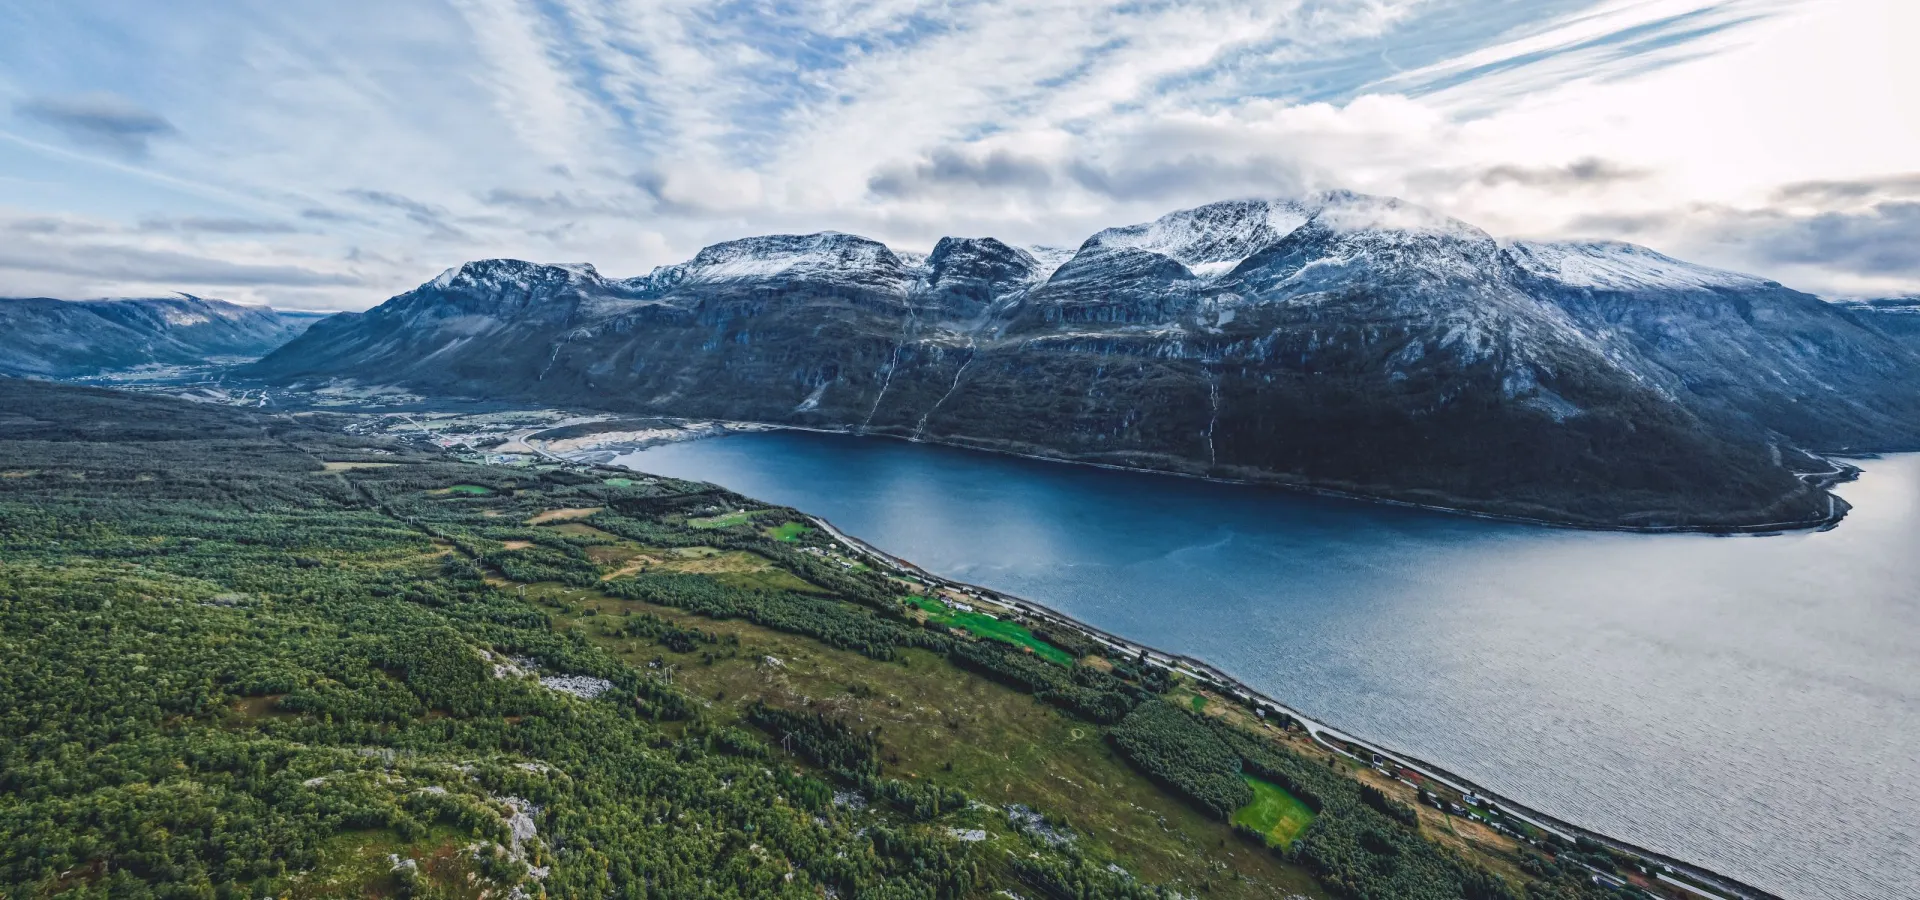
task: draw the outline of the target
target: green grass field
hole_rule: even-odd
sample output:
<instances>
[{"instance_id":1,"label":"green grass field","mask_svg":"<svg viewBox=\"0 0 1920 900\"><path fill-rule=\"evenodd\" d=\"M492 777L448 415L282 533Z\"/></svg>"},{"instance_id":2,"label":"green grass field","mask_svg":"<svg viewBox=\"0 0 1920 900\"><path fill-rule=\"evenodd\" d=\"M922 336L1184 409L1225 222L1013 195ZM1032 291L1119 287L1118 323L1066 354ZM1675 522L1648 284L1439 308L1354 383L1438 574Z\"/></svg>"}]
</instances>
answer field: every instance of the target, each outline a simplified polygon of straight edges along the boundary
<instances>
[{"instance_id":1,"label":"green grass field","mask_svg":"<svg viewBox=\"0 0 1920 900\"><path fill-rule=\"evenodd\" d=\"M477 496L487 496L495 493L494 489L483 486L467 484L456 484L445 489L447 493Z\"/></svg>"},{"instance_id":2,"label":"green grass field","mask_svg":"<svg viewBox=\"0 0 1920 900\"><path fill-rule=\"evenodd\" d=\"M710 517L687 519L687 526L700 529L718 529L743 524L751 520L754 512L741 510Z\"/></svg>"},{"instance_id":3,"label":"green grass field","mask_svg":"<svg viewBox=\"0 0 1920 900\"><path fill-rule=\"evenodd\" d=\"M635 482L631 479L622 477L606 478L604 482L606 485L618 487L631 487Z\"/></svg>"},{"instance_id":4,"label":"green grass field","mask_svg":"<svg viewBox=\"0 0 1920 900\"><path fill-rule=\"evenodd\" d=\"M1075 660L1071 655L1037 638L1026 628L1014 622L975 612L960 612L939 601L924 597L914 596L909 598L909 602L928 613L930 621L953 628L959 628L975 635L1029 649L1038 657L1066 666L1072 666Z\"/></svg>"},{"instance_id":5,"label":"green grass field","mask_svg":"<svg viewBox=\"0 0 1920 900\"><path fill-rule=\"evenodd\" d=\"M1313 822L1315 815L1306 805L1279 786L1251 776L1242 776L1255 793L1254 801L1236 812L1232 818L1233 824L1247 826L1265 835L1272 846L1285 846L1298 838Z\"/></svg>"},{"instance_id":6,"label":"green grass field","mask_svg":"<svg viewBox=\"0 0 1920 900\"><path fill-rule=\"evenodd\" d=\"M766 530L766 534L774 539L786 542L796 542L801 535L810 530L804 523L790 521Z\"/></svg>"}]
</instances>

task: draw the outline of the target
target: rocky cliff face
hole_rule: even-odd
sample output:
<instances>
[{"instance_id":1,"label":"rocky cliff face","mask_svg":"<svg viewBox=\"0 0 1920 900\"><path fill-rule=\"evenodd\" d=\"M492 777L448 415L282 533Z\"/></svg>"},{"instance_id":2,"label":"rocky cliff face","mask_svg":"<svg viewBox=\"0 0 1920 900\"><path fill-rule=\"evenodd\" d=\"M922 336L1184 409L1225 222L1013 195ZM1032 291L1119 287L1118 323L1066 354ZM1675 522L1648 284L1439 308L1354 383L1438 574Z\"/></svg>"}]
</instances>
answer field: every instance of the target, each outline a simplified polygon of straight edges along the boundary
<instances>
[{"instance_id":1,"label":"rocky cliff face","mask_svg":"<svg viewBox=\"0 0 1920 900\"><path fill-rule=\"evenodd\" d=\"M259 357L292 339L319 317L309 314L283 314L273 310L184 295L170 298L64 301L46 298L0 298L0 374L20 376L70 377L151 364L200 364L219 357Z\"/></svg>"},{"instance_id":2,"label":"rocky cliff face","mask_svg":"<svg viewBox=\"0 0 1920 900\"><path fill-rule=\"evenodd\" d=\"M252 375L283 382L343 378L433 392L826 427L1086 461L1304 486L1582 524L1707 526L1819 520L1835 507L1791 474L1796 449L1911 445L1920 356L1849 312L1762 280L1707 270L1624 244L1501 244L1476 228L1397 200L1340 192L1296 200L1223 202L1094 235L1070 255L983 239L945 238L923 259L850 234L771 236L724 243L641 278L609 281L586 266L542 266L503 260L470 263L364 314L328 321L251 368Z\"/></svg>"}]
</instances>

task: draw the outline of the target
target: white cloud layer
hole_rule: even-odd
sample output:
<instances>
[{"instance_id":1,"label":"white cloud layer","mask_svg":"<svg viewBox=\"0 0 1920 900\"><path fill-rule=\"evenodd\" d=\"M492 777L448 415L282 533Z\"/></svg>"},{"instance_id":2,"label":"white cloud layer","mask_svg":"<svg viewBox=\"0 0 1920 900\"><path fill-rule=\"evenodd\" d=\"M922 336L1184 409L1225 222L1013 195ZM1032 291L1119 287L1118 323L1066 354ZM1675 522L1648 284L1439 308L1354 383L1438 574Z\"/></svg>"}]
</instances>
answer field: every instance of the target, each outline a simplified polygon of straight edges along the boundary
<instances>
[{"instance_id":1,"label":"white cloud layer","mask_svg":"<svg viewBox=\"0 0 1920 900\"><path fill-rule=\"evenodd\" d=\"M1401 196L1505 235L1618 237L1832 295L1920 293L1920 61L1908 51L1920 33L1920 5L1901 0L1192 0L828 0L773 4L720 0L455 0L423 4L79 0L0 10L0 294L107 295L185 290L290 307L363 308L469 257L591 260L609 274L639 274L716 241L761 232L839 229L922 250L947 233L1071 245L1095 230L1214 199L1342 187Z\"/></svg>"}]
</instances>

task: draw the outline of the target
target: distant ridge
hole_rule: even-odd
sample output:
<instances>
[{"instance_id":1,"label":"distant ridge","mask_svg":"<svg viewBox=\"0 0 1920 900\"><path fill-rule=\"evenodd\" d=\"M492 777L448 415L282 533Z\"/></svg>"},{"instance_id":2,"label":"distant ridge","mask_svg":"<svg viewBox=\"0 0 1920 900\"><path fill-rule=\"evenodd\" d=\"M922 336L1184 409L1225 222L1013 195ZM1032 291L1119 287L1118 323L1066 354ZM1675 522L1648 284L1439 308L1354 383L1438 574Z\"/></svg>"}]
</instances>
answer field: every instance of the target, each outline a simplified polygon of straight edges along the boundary
<instances>
[{"instance_id":1,"label":"distant ridge","mask_svg":"<svg viewBox=\"0 0 1920 900\"><path fill-rule=\"evenodd\" d=\"M245 372L278 383L350 380L419 392L838 429L1063 459L1316 488L1491 513L1606 527L1775 527L1830 522L1845 506L1793 474L1830 468L1803 452L1920 448L1920 354L1855 311L1756 277L1698 266L1623 242L1501 243L1480 229L1399 199L1336 191L1301 198L1229 200L1094 234L1070 254L982 238L945 238L924 258L851 234L773 235L725 242L640 278L606 279L589 265L545 266L510 259L468 262L365 313L326 320Z\"/></svg>"},{"instance_id":2,"label":"distant ridge","mask_svg":"<svg viewBox=\"0 0 1920 900\"><path fill-rule=\"evenodd\" d=\"M1920 351L1920 296L1906 297L1841 301L1837 304L1849 310L1883 333Z\"/></svg>"},{"instance_id":3,"label":"distant ridge","mask_svg":"<svg viewBox=\"0 0 1920 900\"><path fill-rule=\"evenodd\" d=\"M0 298L0 374L18 376L73 377L152 364L197 364L224 357L259 357L289 341L325 314L289 313L182 294L176 297L67 301L48 298Z\"/></svg>"}]
</instances>

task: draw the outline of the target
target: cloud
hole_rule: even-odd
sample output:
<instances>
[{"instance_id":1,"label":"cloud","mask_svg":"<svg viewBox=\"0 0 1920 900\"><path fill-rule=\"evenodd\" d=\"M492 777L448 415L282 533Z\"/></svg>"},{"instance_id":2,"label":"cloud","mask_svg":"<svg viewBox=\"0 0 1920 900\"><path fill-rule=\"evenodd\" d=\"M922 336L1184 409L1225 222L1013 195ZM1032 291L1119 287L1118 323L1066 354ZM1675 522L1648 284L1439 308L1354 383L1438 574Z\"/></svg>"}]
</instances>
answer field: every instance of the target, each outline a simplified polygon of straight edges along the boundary
<instances>
[{"instance_id":1,"label":"cloud","mask_svg":"<svg viewBox=\"0 0 1920 900\"><path fill-rule=\"evenodd\" d=\"M165 118L113 93L96 92L76 95L34 97L19 102L14 105L15 114L55 127L75 143L92 148L105 150L127 159L139 159L148 155L151 140L176 134L176 128Z\"/></svg>"},{"instance_id":2,"label":"cloud","mask_svg":"<svg viewBox=\"0 0 1920 900\"><path fill-rule=\"evenodd\" d=\"M1533 167L1514 165L1497 165L1477 173L1476 180L1486 186L1516 185L1533 188L1561 189L1604 186L1624 181L1644 179L1652 174L1649 170L1630 167L1594 157L1586 157L1562 166Z\"/></svg>"},{"instance_id":3,"label":"cloud","mask_svg":"<svg viewBox=\"0 0 1920 900\"><path fill-rule=\"evenodd\" d=\"M317 222L336 223L363 223L367 220L363 217L328 208L314 207L300 210L298 214L300 218Z\"/></svg>"},{"instance_id":4,"label":"cloud","mask_svg":"<svg viewBox=\"0 0 1920 900\"><path fill-rule=\"evenodd\" d=\"M1523 24L1504 40L1431 65L1398 72L1369 86L1374 90L1392 90L1418 96L1447 92L1470 105L1498 98L1509 99L1582 80L1625 80L1724 51L1737 33L1784 13L1793 0L1602 0L1559 17L1545 17Z\"/></svg>"},{"instance_id":5,"label":"cloud","mask_svg":"<svg viewBox=\"0 0 1920 900\"><path fill-rule=\"evenodd\" d=\"M428 229L430 235L439 238L454 240L467 238L466 233L451 223L449 211L441 206L424 202L393 192L363 189L348 189L340 192L345 196L369 206L399 211L409 220ZM307 213L320 212L310 209Z\"/></svg>"},{"instance_id":6,"label":"cloud","mask_svg":"<svg viewBox=\"0 0 1920 900\"><path fill-rule=\"evenodd\" d=\"M42 236L47 235L90 235L112 232L112 228L104 224L70 217L37 216L10 220L4 223L5 230L20 235Z\"/></svg>"},{"instance_id":7,"label":"cloud","mask_svg":"<svg viewBox=\"0 0 1920 900\"><path fill-rule=\"evenodd\" d=\"M1131 203L1157 202L1206 202L1227 197L1300 193L1302 182L1299 161L1271 153L1242 154L1231 148L1204 149L1206 143L1197 141L1190 147L1161 146L1158 152L1140 154L1108 152L1092 146L1076 147L1076 155L1062 160L1048 160L1001 149L974 151L968 148L940 148L912 165L885 165L868 180L868 192L881 199L913 199L935 197L978 199L1015 193L1044 199L1071 192ZM1136 135L1127 143L1134 143L1144 136Z\"/></svg>"},{"instance_id":8,"label":"cloud","mask_svg":"<svg viewBox=\"0 0 1920 900\"><path fill-rule=\"evenodd\" d=\"M1751 214L1733 220L1722 226L1728 239L1752 243L1759 257L1789 264L1818 265L1871 276L1895 276L1920 282L1920 200L1879 203L1860 213L1826 212L1808 216L1796 216L1770 212Z\"/></svg>"},{"instance_id":9,"label":"cloud","mask_svg":"<svg viewBox=\"0 0 1920 900\"><path fill-rule=\"evenodd\" d=\"M484 205L559 217L598 216L622 216L635 214L638 210L614 198L595 193L551 191L543 193L509 188L493 188L479 198Z\"/></svg>"},{"instance_id":10,"label":"cloud","mask_svg":"<svg viewBox=\"0 0 1920 900\"><path fill-rule=\"evenodd\" d=\"M205 216L188 216L184 217L155 217L142 219L139 224L139 230L226 235L276 235L298 233L300 229L281 221Z\"/></svg>"},{"instance_id":11,"label":"cloud","mask_svg":"<svg viewBox=\"0 0 1920 900\"><path fill-rule=\"evenodd\" d=\"M99 219L11 215L0 210L0 294L77 297L161 295L177 291L219 294L254 303L285 303L285 298L298 296L304 306L338 306L336 298L387 282L389 276L378 267L345 265L321 256L296 254L273 242L290 238L267 222L209 217L152 219L130 226Z\"/></svg>"},{"instance_id":12,"label":"cloud","mask_svg":"<svg viewBox=\"0 0 1920 900\"><path fill-rule=\"evenodd\" d=\"M352 286L363 282L353 274L321 271L296 265L247 263L177 251L101 243L60 244L32 242L0 246L0 271L18 271L76 276L105 282L120 281L197 286Z\"/></svg>"},{"instance_id":13,"label":"cloud","mask_svg":"<svg viewBox=\"0 0 1920 900\"><path fill-rule=\"evenodd\" d=\"M882 197L920 197L929 191L958 186L973 189L998 190L1042 190L1054 184L1055 174L1052 166L1036 158L1027 157L1002 149L973 153L961 148L946 147L935 150L915 164L885 166L868 180L868 191Z\"/></svg>"},{"instance_id":14,"label":"cloud","mask_svg":"<svg viewBox=\"0 0 1920 900\"><path fill-rule=\"evenodd\" d=\"M1256 154L1244 156L1194 151L1186 155L1143 159L1078 162L1069 168L1077 184L1106 197L1132 202L1176 202L1182 204L1248 196L1292 196L1302 194L1307 180L1301 173L1301 160L1281 155Z\"/></svg>"},{"instance_id":15,"label":"cloud","mask_svg":"<svg viewBox=\"0 0 1920 900\"><path fill-rule=\"evenodd\" d=\"M1801 259L1831 251L1835 265L1898 271L1898 254L1876 236L1898 232L1904 177L1867 174L1909 171L1920 122L1909 95L1920 69L1881 35L1904 33L1888 16L1914 16L1909 0L1346 0L1047 0L819 0L810 4L697 0L457 0L419 5L366 0L260 5L243 13L200 0L189 17L165 5L72 0L35 14L32 28L0 28L6 97L24 96L0 134L13 235L137 248L110 268L137 286L136 261L158 274L211 274L165 254L360 278L360 284L279 285L336 306L365 306L467 258L591 259L605 272L639 274L716 241L759 233L843 229L919 250L955 232L1070 246L1094 231L1212 200L1343 187L1405 197L1502 234L1557 237L1596 227L1755 270L1809 272L1809 284L1835 284L1845 272ZM122 94L69 95L73 84L102 85ZM161 105L172 121L121 96ZM223 53L196 52L218 33ZM1880 249L1852 254L1849 238Z\"/></svg>"},{"instance_id":16,"label":"cloud","mask_svg":"<svg viewBox=\"0 0 1920 900\"><path fill-rule=\"evenodd\" d=\"M1783 186L1774 192L1774 198L1781 203L1817 203L1829 206L1878 198L1899 197L1920 197L1920 173L1903 174L1843 180L1824 180L1797 182Z\"/></svg>"},{"instance_id":17,"label":"cloud","mask_svg":"<svg viewBox=\"0 0 1920 900\"><path fill-rule=\"evenodd\" d=\"M1765 276L1801 289L1841 296L1910 293L1920 286L1920 199L1884 201L1842 210L1807 211L1769 207L1738 207L1721 204L1699 204L1634 214L1583 216L1571 225L1578 233L1651 243L1699 261ZM1837 193L1851 198L1853 181ZM1832 192L1823 189L1812 193L1824 196Z\"/></svg>"}]
</instances>

